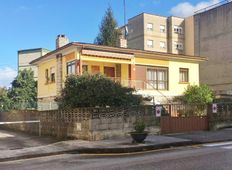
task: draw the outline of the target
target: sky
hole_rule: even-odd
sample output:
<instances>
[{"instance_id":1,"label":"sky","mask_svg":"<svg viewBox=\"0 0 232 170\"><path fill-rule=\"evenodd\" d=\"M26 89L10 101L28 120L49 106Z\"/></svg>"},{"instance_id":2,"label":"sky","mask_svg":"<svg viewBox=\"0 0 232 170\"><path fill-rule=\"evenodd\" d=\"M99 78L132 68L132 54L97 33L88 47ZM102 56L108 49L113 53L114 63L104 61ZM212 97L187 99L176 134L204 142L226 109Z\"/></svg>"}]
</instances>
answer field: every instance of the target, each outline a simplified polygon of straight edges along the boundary
<instances>
[{"instance_id":1,"label":"sky","mask_svg":"<svg viewBox=\"0 0 232 170\"><path fill-rule=\"evenodd\" d=\"M17 74L17 50L36 48L46 48L50 50L55 50L55 39L58 34L65 34L72 41L92 43L99 32L99 26L106 10L108 6L111 6L119 26L122 26L124 22L123 9L123 0L60 0L1 0L0 5L0 82L0 86L4 86L8 87ZM219 2L221 0L126 0L127 19L137 15L143 12L166 16L175 15L173 16L186 17L192 15L195 11Z\"/></svg>"}]
</instances>

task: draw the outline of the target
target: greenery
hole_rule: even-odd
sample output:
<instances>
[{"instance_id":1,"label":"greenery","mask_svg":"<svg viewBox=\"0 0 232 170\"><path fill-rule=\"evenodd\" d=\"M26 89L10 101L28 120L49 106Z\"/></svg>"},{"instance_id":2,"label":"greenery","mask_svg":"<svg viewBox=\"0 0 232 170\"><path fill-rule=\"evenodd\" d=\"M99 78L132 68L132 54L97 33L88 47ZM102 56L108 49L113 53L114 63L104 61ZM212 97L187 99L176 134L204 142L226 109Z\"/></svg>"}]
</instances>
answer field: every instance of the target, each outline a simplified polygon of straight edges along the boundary
<instances>
[{"instance_id":1,"label":"greenery","mask_svg":"<svg viewBox=\"0 0 232 170\"><path fill-rule=\"evenodd\" d=\"M100 31L97 37L96 38L94 43L99 45L114 46L114 47L117 46L117 42L119 41L119 38L121 34L120 30L117 27L117 22L114 17L113 15L113 11L112 11L111 7L108 7L107 11L106 11L105 15L102 20L99 30Z\"/></svg>"},{"instance_id":2,"label":"greenery","mask_svg":"<svg viewBox=\"0 0 232 170\"><path fill-rule=\"evenodd\" d=\"M5 88L1 88L0 86L0 112L6 111L10 110L11 106L11 101L8 96L8 90Z\"/></svg>"},{"instance_id":3,"label":"greenery","mask_svg":"<svg viewBox=\"0 0 232 170\"><path fill-rule=\"evenodd\" d=\"M135 123L135 124L134 128L136 133L143 133L145 129L146 126L144 122L145 121L139 120L138 119Z\"/></svg>"},{"instance_id":4,"label":"greenery","mask_svg":"<svg viewBox=\"0 0 232 170\"><path fill-rule=\"evenodd\" d=\"M207 104L212 103L213 99L214 99L214 95L212 90L206 85L199 85L201 86L193 85L189 85L185 91L183 96L177 97L173 100L175 101L179 101L185 104L194 104L203 105Z\"/></svg>"},{"instance_id":5,"label":"greenery","mask_svg":"<svg viewBox=\"0 0 232 170\"><path fill-rule=\"evenodd\" d=\"M66 108L89 107L93 107L100 106L98 107L113 106L125 106L140 105L142 98L133 94L134 89L125 87L122 87L120 83L117 83L108 78L100 74L94 75L85 74L81 76L73 75L67 77L64 88L61 93L61 97L57 98L56 100L58 103L60 108Z\"/></svg>"},{"instance_id":6,"label":"greenery","mask_svg":"<svg viewBox=\"0 0 232 170\"><path fill-rule=\"evenodd\" d=\"M4 88L0 88L0 111L8 111L13 109L18 110L22 110L30 108L36 108L37 102L37 84L35 80L34 79L34 75L32 69L28 70L24 69L25 70L19 71L18 75L12 83L12 87L8 89Z\"/></svg>"}]
</instances>

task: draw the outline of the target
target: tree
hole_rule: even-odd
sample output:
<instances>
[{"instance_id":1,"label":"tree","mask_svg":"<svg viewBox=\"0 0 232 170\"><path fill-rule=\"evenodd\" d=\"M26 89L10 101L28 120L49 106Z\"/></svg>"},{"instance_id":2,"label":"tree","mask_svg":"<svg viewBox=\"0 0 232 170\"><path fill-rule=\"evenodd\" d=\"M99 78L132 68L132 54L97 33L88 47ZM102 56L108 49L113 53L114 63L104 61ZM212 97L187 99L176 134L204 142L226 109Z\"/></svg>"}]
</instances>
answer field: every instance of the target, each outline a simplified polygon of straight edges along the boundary
<instances>
[{"instance_id":1,"label":"tree","mask_svg":"<svg viewBox=\"0 0 232 170\"><path fill-rule=\"evenodd\" d=\"M37 83L34 79L34 74L32 70L27 70L25 69L21 71L20 70L18 75L12 83L12 87L9 91L9 93L8 95L12 102L12 109L21 109L19 110L30 108L36 108L37 100Z\"/></svg>"},{"instance_id":2,"label":"tree","mask_svg":"<svg viewBox=\"0 0 232 170\"><path fill-rule=\"evenodd\" d=\"M8 90L5 88L1 88L0 86L0 112L7 111L11 109L11 102L8 96Z\"/></svg>"},{"instance_id":3,"label":"tree","mask_svg":"<svg viewBox=\"0 0 232 170\"><path fill-rule=\"evenodd\" d=\"M114 83L111 79L107 78L102 75L91 75L85 74L81 76L72 75L67 77L64 88L61 93L61 97L56 99L58 102L60 108L66 108L89 107L93 107L98 106L102 107L109 106L124 106L139 105L141 102L141 97L133 94L134 89L126 87L122 87L120 83Z\"/></svg>"},{"instance_id":4,"label":"tree","mask_svg":"<svg viewBox=\"0 0 232 170\"><path fill-rule=\"evenodd\" d=\"M212 102L214 98L213 91L206 85L199 85L201 86L193 85L189 85L185 91L183 96L176 98L176 100L189 104L197 104L204 105Z\"/></svg>"},{"instance_id":5,"label":"tree","mask_svg":"<svg viewBox=\"0 0 232 170\"><path fill-rule=\"evenodd\" d=\"M105 15L102 20L99 30L100 31L97 37L96 38L94 43L99 45L114 46L114 47L117 46L117 42L119 41L119 38L121 34L120 30L117 27L117 22L114 18L113 13L111 7L107 7L109 8L107 9Z\"/></svg>"}]
</instances>

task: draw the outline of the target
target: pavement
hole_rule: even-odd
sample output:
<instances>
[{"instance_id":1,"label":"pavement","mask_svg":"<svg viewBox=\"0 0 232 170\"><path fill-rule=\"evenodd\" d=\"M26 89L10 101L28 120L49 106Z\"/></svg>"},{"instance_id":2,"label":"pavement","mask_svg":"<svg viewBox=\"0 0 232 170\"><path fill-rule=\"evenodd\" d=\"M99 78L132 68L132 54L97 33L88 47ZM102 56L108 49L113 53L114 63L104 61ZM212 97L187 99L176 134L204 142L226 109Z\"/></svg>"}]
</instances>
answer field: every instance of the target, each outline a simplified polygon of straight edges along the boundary
<instances>
[{"instance_id":1,"label":"pavement","mask_svg":"<svg viewBox=\"0 0 232 170\"><path fill-rule=\"evenodd\" d=\"M140 151L154 150L168 148L172 147L183 146L213 142L227 141L232 140L232 129L227 129L218 131L210 132L197 132L177 134L168 135L164 136L160 135L152 135L148 136L144 143L138 144L132 143L131 137L118 138L106 140L98 141L73 140L57 142L45 145L28 147L23 148L19 149L9 149L1 150L0 161L1 162L22 159L39 157L46 156L57 155L67 153L79 154L83 153L88 154L119 153L142 152Z\"/></svg>"}]
</instances>

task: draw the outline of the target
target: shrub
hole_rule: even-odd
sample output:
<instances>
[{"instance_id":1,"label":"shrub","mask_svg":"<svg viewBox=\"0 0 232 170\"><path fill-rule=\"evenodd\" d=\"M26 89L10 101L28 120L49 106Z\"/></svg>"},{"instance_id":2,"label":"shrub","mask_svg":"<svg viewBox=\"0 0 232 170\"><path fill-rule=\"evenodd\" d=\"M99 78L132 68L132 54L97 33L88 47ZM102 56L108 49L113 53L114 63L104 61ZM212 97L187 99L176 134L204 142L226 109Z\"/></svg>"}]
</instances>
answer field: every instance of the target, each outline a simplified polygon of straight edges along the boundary
<instances>
[{"instance_id":1,"label":"shrub","mask_svg":"<svg viewBox=\"0 0 232 170\"><path fill-rule=\"evenodd\" d=\"M201 86L193 85L189 85L185 91L183 96L179 96L174 99L174 101L179 101L186 104L194 104L203 105L207 104L212 103L212 102L214 98L213 91L206 85L199 85Z\"/></svg>"},{"instance_id":2,"label":"shrub","mask_svg":"<svg viewBox=\"0 0 232 170\"><path fill-rule=\"evenodd\" d=\"M56 99L58 102L60 108L64 108L89 107L93 107L97 106L101 107L110 106L126 106L139 105L141 102L141 97L133 94L134 89L126 87L122 87L120 83L117 83L106 77L102 75L93 75L85 74L81 76L73 75L67 77L64 88L61 93L61 97Z\"/></svg>"}]
</instances>

